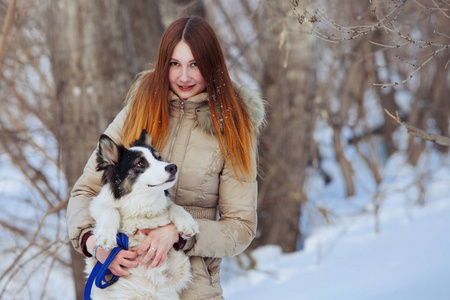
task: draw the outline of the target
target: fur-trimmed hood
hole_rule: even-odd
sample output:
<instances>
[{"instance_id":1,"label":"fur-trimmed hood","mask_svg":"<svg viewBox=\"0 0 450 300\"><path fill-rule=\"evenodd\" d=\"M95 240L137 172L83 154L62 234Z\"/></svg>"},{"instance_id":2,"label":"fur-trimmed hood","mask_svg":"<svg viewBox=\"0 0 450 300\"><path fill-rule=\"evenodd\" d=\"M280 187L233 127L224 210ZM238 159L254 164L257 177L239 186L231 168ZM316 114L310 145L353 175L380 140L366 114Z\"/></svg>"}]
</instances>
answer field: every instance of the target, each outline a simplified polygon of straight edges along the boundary
<instances>
[{"instance_id":1,"label":"fur-trimmed hood","mask_svg":"<svg viewBox=\"0 0 450 300\"><path fill-rule=\"evenodd\" d=\"M257 92L253 91L242 85L233 84L234 90L239 98L241 98L246 106L253 129L257 136L265 123L265 107L266 103ZM204 104L200 106L197 110L198 123L200 127L208 133L215 134L210 110L207 103L208 99L208 94L205 92L188 99L185 101L194 102L203 102ZM171 100L179 100L178 96L171 91ZM219 115L219 119L222 119L220 109L217 105L217 110Z\"/></svg>"},{"instance_id":2,"label":"fur-trimmed hood","mask_svg":"<svg viewBox=\"0 0 450 300\"><path fill-rule=\"evenodd\" d=\"M251 90L243 85L233 83L233 87L235 92L244 102L247 108L247 112L249 115L252 126L255 134L258 135L265 125L265 107L267 103L256 91ZM205 131L215 135L210 111L206 101L208 101L208 95L205 91L185 101L202 102L206 104L199 107L198 114L198 123ZM125 100L125 105L129 105L133 101L138 85L135 85ZM179 100L179 97L170 90L170 100ZM141 77L146 74L154 70L148 70L141 73ZM219 113L219 118L221 118L220 109L219 107L216 108Z\"/></svg>"}]
</instances>

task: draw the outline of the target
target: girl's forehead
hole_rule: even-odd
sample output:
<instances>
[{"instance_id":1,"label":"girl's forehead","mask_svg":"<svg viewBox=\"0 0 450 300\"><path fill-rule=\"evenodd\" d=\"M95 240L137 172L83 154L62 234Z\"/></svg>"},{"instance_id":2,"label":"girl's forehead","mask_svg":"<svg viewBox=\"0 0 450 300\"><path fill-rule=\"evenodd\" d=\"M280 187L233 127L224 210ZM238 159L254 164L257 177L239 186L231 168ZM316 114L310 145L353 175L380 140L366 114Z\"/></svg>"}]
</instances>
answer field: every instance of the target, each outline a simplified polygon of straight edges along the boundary
<instances>
[{"instance_id":1,"label":"girl's forehead","mask_svg":"<svg viewBox=\"0 0 450 300\"><path fill-rule=\"evenodd\" d=\"M189 46L186 42L182 41L180 41L175 47L171 57L174 59L181 60L193 60L194 58L191 50Z\"/></svg>"}]
</instances>

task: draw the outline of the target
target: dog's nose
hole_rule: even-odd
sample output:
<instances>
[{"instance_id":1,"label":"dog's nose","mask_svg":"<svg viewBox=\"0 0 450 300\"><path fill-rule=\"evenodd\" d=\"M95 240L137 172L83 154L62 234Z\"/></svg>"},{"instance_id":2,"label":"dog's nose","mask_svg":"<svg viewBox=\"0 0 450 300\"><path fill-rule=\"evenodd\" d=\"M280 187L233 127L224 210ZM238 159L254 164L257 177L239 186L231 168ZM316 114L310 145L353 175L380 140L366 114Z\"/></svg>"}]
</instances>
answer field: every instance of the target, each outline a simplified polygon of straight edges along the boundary
<instances>
[{"instance_id":1,"label":"dog's nose","mask_svg":"<svg viewBox=\"0 0 450 300\"><path fill-rule=\"evenodd\" d=\"M170 164L166 166L165 169L169 174L174 175L177 173L177 166L174 164Z\"/></svg>"}]
</instances>

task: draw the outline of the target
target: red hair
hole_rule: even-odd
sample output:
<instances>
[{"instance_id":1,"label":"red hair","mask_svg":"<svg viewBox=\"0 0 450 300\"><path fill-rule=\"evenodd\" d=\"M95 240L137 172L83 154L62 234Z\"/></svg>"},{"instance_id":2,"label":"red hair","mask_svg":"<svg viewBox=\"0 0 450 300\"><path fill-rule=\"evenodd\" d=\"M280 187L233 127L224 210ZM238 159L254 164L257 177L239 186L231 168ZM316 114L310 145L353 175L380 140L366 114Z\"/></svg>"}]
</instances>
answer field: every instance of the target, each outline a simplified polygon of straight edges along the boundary
<instances>
[{"instance_id":1,"label":"red hair","mask_svg":"<svg viewBox=\"0 0 450 300\"><path fill-rule=\"evenodd\" d=\"M254 145L252 127L246 107L241 98L236 95L226 66L224 57L218 40L213 30L207 22L199 17L178 19L169 26L163 35L159 46L156 64L153 72L143 72L131 88L127 97L131 103L131 108L124 125L123 144L128 146L131 142L139 138L142 129L146 129L152 138L155 148L161 150L166 139L170 121L169 80L168 76L171 56L176 45L182 40L188 44L191 50L200 71L207 85L208 101L214 129L227 165L231 167L236 177L240 173L246 177L252 176L254 163L252 155Z\"/></svg>"}]
</instances>

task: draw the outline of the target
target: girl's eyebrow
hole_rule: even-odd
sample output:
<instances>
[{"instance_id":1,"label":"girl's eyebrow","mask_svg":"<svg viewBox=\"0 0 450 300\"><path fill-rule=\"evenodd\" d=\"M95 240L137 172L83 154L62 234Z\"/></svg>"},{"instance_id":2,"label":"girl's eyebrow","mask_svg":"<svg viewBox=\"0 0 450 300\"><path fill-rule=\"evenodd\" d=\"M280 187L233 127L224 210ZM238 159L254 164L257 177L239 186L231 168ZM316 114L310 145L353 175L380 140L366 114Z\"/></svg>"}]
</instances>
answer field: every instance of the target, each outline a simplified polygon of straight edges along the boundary
<instances>
[{"instance_id":1,"label":"girl's eyebrow","mask_svg":"<svg viewBox=\"0 0 450 300\"><path fill-rule=\"evenodd\" d=\"M178 62L180 61L174 58L171 58L170 61L174 61ZM196 62L196 60L194 59L192 60L190 60L189 63Z\"/></svg>"}]
</instances>

